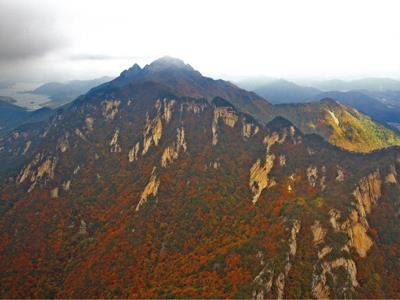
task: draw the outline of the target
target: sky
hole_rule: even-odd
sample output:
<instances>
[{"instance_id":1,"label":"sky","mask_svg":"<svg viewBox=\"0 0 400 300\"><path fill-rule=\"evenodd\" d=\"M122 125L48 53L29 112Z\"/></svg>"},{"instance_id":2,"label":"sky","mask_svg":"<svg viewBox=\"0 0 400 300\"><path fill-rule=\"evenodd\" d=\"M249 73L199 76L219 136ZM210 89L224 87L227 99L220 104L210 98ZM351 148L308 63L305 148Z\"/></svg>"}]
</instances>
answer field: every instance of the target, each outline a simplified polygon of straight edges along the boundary
<instances>
[{"instance_id":1,"label":"sky","mask_svg":"<svg viewBox=\"0 0 400 300\"><path fill-rule=\"evenodd\" d=\"M231 0L163 0L129 1L115 0L111 1L91 0L0 0L0 80L49 81L62 81L76 79L88 79L107 75L115 76L135 63L142 66L162 56L167 55L180 58L204 74L213 77L229 79L262 76L278 78L322 79L337 78L388 77L400 79L400 1L396 0L245 0L241 1Z\"/></svg>"}]
</instances>

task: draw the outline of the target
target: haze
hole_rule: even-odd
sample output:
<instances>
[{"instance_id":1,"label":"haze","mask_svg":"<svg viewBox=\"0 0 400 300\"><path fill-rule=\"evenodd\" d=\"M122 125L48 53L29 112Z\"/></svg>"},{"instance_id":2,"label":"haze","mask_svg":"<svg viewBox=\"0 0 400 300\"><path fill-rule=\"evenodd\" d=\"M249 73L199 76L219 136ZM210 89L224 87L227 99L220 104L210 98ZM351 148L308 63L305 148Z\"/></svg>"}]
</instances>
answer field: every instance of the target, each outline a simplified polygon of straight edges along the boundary
<instances>
[{"instance_id":1,"label":"haze","mask_svg":"<svg viewBox=\"0 0 400 300\"><path fill-rule=\"evenodd\" d=\"M168 55L181 58L206 75L234 79L250 76L263 76L293 78L328 78L385 77L400 78L400 33L399 2L382 0L370 1L325 1L317 0L295 1L155 1L28 1L0 0L0 80L50 81L92 78L105 75L114 76L134 63L145 64L161 56Z\"/></svg>"}]
</instances>

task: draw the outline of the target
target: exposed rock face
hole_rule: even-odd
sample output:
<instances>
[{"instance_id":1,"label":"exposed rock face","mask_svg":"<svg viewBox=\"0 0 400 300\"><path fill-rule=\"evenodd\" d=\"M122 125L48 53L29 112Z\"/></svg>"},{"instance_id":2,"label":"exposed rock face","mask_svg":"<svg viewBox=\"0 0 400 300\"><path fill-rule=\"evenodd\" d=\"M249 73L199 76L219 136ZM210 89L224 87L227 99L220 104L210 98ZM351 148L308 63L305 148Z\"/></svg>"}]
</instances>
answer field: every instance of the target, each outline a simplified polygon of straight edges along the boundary
<instances>
[{"instance_id":1,"label":"exposed rock face","mask_svg":"<svg viewBox=\"0 0 400 300\"><path fill-rule=\"evenodd\" d=\"M300 229L300 222L296 220L294 220L290 231L290 235L288 240L289 250L289 251L286 256L286 262L284 267L284 271L279 274L277 278L275 283L278 291L277 298L278 299L283 299L284 293L285 284L287 276L291 268L292 264L292 262L296 254L297 250L297 234L299 233Z\"/></svg>"},{"instance_id":2,"label":"exposed rock face","mask_svg":"<svg viewBox=\"0 0 400 300\"><path fill-rule=\"evenodd\" d=\"M192 102L187 102L181 103L180 111L187 110L185 111L191 112L196 115L197 115L204 111L206 107L206 105L204 104L198 103L191 101Z\"/></svg>"},{"instance_id":3,"label":"exposed rock face","mask_svg":"<svg viewBox=\"0 0 400 300\"><path fill-rule=\"evenodd\" d=\"M79 128L76 128L75 130L75 134L83 140L87 142L87 138L86 137Z\"/></svg>"},{"instance_id":4,"label":"exposed rock face","mask_svg":"<svg viewBox=\"0 0 400 300\"><path fill-rule=\"evenodd\" d=\"M389 173L385 178L385 183L390 183L397 184L397 180L395 175L393 173Z\"/></svg>"},{"instance_id":5,"label":"exposed rock face","mask_svg":"<svg viewBox=\"0 0 400 300\"><path fill-rule=\"evenodd\" d=\"M326 110L331 118L332 118L333 121L338 127L340 123L339 120L334 113L335 112L329 111L331 110Z\"/></svg>"},{"instance_id":6,"label":"exposed rock face","mask_svg":"<svg viewBox=\"0 0 400 300\"><path fill-rule=\"evenodd\" d=\"M137 142L131 149L128 154L129 163L130 162L132 162L137 160L138 159L140 144L140 142Z\"/></svg>"},{"instance_id":7,"label":"exposed rock face","mask_svg":"<svg viewBox=\"0 0 400 300\"><path fill-rule=\"evenodd\" d=\"M57 186L56 188L52 189L51 192L51 198L58 198L58 194L59 190Z\"/></svg>"},{"instance_id":8,"label":"exposed rock face","mask_svg":"<svg viewBox=\"0 0 400 300\"><path fill-rule=\"evenodd\" d=\"M335 209L329 210L330 219L330 223L335 231L340 231L346 234L348 238L346 244L342 245L341 251L349 253L349 247L352 247L360 257L366 257L370 248L372 247L373 243L372 239L366 234L369 227L366 215L370 214L373 207L381 197L381 191L382 181L378 170L361 179L353 192L353 195L355 200L354 205L355 209L351 210L347 218L341 224L341 212ZM333 248L327 245L324 246L324 239L320 237L327 235L318 223L313 224L312 229L314 240L314 244L322 246L318 252L318 257L321 262L314 267L313 281L312 285L313 295L317 298L328 298L333 288L338 288L342 296L351 294L358 285L356 277L357 273L356 265L353 260L345 257L337 257L328 261L325 260L326 255L332 252ZM348 275L349 281L338 286L335 273L337 269L343 269ZM335 181L341 181L344 173L338 166L338 175ZM334 286L328 286L327 280L328 276L332 277Z\"/></svg>"},{"instance_id":9,"label":"exposed rock face","mask_svg":"<svg viewBox=\"0 0 400 300\"><path fill-rule=\"evenodd\" d=\"M361 257L365 257L367 254L367 252L371 247L373 243L371 239L369 237L366 232L366 228L361 224L359 223L356 223L352 224L348 232L349 234L351 243L359 255Z\"/></svg>"},{"instance_id":10,"label":"exposed rock face","mask_svg":"<svg viewBox=\"0 0 400 300\"><path fill-rule=\"evenodd\" d=\"M307 147L307 153L311 156L315 154L315 150L311 149L313 148Z\"/></svg>"},{"instance_id":11,"label":"exposed rock face","mask_svg":"<svg viewBox=\"0 0 400 300\"><path fill-rule=\"evenodd\" d=\"M253 203L256 203L262 192L265 188L274 186L277 182L273 179L270 179L268 176L274 165L274 161L276 157L275 154L270 154L270 150L273 145L277 143L281 144L285 141L288 134L286 130L282 133L274 132L271 134L266 136L263 141L266 146L266 151L265 162L263 165L261 159L258 159L253 165L250 170L250 187L253 193ZM286 163L286 158L282 158L282 162Z\"/></svg>"},{"instance_id":12,"label":"exposed rock face","mask_svg":"<svg viewBox=\"0 0 400 300\"><path fill-rule=\"evenodd\" d=\"M311 227L311 228L313 235L313 243L316 245L324 242L324 239L327 231L325 230L327 229L323 229L319 221L315 221L315 222Z\"/></svg>"},{"instance_id":13,"label":"exposed rock face","mask_svg":"<svg viewBox=\"0 0 400 300\"><path fill-rule=\"evenodd\" d=\"M157 195L160 182L159 178L158 177L155 172L155 170L154 168L151 176L148 182L141 195L140 201L139 202L136 207L136 211L139 211L140 207L146 203L149 196L155 196Z\"/></svg>"},{"instance_id":14,"label":"exposed rock face","mask_svg":"<svg viewBox=\"0 0 400 300\"><path fill-rule=\"evenodd\" d=\"M66 180L63 184L63 187L64 191L69 191L71 183L71 182L69 179L67 182Z\"/></svg>"},{"instance_id":15,"label":"exposed rock face","mask_svg":"<svg viewBox=\"0 0 400 300\"><path fill-rule=\"evenodd\" d=\"M250 122L246 122L244 119L242 122L242 134L245 138L249 138L257 134L259 130L259 127L256 125Z\"/></svg>"},{"instance_id":16,"label":"exposed rock face","mask_svg":"<svg viewBox=\"0 0 400 300\"><path fill-rule=\"evenodd\" d=\"M57 147L62 153L66 152L69 146L68 139L68 135L67 133L65 137L64 137L58 142Z\"/></svg>"},{"instance_id":17,"label":"exposed rock face","mask_svg":"<svg viewBox=\"0 0 400 300\"><path fill-rule=\"evenodd\" d=\"M180 151L186 152L187 148L186 142L185 139L185 135L184 128L182 127L177 129L177 133L176 140L173 144L172 146L168 146L164 151L161 158L161 163L162 167L166 167L168 164L177 159Z\"/></svg>"},{"instance_id":18,"label":"exposed rock face","mask_svg":"<svg viewBox=\"0 0 400 300\"><path fill-rule=\"evenodd\" d=\"M260 196L263 190L269 186L271 181L268 176L273 167L273 164L275 159L275 155L269 155L267 154L264 165L259 158L256 162L250 169L250 187L253 193L253 198L252 202L255 204Z\"/></svg>"},{"instance_id":19,"label":"exposed rock face","mask_svg":"<svg viewBox=\"0 0 400 300\"><path fill-rule=\"evenodd\" d=\"M167 124L168 124L172 117L172 111L174 106L176 102L175 100L170 100L164 99L163 102L164 106L164 110L163 117Z\"/></svg>"},{"instance_id":20,"label":"exposed rock face","mask_svg":"<svg viewBox=\"0 0 400 300\"><path fill-rule=\"evenodd\" d=\"M318 177L318 171L317 167L313 166L309 166L307 169L306 173L307 179L309 183L312 187L316 187L316 185Z\"/></svg>"},{"instance_id":21,"label":"exposed rock face","mask_svg":"<svg viewBox=\"0 0 400 300\"><path fill-rule=\"evenodd\" d=\"M271 291L273 284L274 271L272 267L272 266L267 265L269 266L264 267L258 275L257 275L253 281L253 283L255 287L252 294L254 299L261 300L269 297L266 295Z\"/></svg>"},{"instance_id":22,"label":"exposed rock face","mask_svg":"<svg viewBox=\"0 0 400 300\"><path fill-rule=\"evenodd\" d=\"M93 129L94 119L92 117L89 117L85 118L85 124L89 131L93 131Z\"/></svg>"},{"instance_id":23,"label":"exposed rock face","mask_svg":"<svg viewBox=\"0 0 400 300\"><path fill-rule=\"evenodd\" d=\"M73 174L76 175L80 170L80 166L79 165L74 169Z\"/></svg>"},{"instance_id":24,"label":"exposed rock face","mask_svg":"<svg viewBox=\"0 0 400 300\"><path fill-rule=\"evenodd\" d=\"M87 230L87 226L86 222L82 219L80 223L80 225L78 233L80 235L86 235L88 234Z\"/></svg>"},{"instance_id":25,"label":"exposed rock face","mask_svg":"<svg viewBox=\"0 0 400 300\"><path fill-rule=\"evenodd\" d=\"M31 141L27 141L25 145L25 147L22 154L25 155L28 151L29 150L32 143Z\"/></svg>"},{"instance_id":26,"label":"exposed rock face","mask_svg":"<svg viewBox=\"0 0 400 300\"><path fill-rule=\"evenodd\" d=\"M344 175L344 170L340 167L338 165L337 170L337 175L335 179L338 182L343 182L345 177L344 178L345 173Z\"/></svg>"},{"instance_id":27,"label":"exposed rock face","mask_svg":"<svg viewBox=\"0 0 400 300\"><path fill-rule=\"evenodd\" d=\"M265 144L267 148L267 152L269 152L271 147L272 146L276 143L282 144L285 141L286 137L286 133L285 133L281 135L277 132L273 132L271 135L267 135L264 139L264 144Z\"/></svg>"},{"instance_id":28,"label":"exposed rock face","mask_svg":"<svg viewBox=\"0 0 400 300\"><path fill-rule=\"evenodd\" d=\"M396 184L398 183L397 178L397 173L396 168L392 165L390 168L390 170L388 174L386 175L385 179L385 183L389 183Z\"/></svg>"},{"instance_id":29,"label":"exposed rock face","mask_svg":"<svg viewBox=\"0 0 400 300\"><path fill-rule=\"evenodd\" d=\"M111 149L109 150L113 153L116 153L121 152L121 147L118 142L119 134L120 130L117 128L110 142Z\"/></svg>"},{"instance_id":30,"label":"exposed rock face","mask_svg":"<svg viewBox=\"0 0 400 300\"><path fill-rule=\"evenodd\" d=\"M147 153L151 145L153 145L157 146L161 137L162 133L162 123L161 119L159 115L157 115L155 119L151 120L147 117L147 119L145 129L143 135L144 139L143 142L143 149L142 153L143 155Z\"/></svg>"},{"instance_id":31,"label":"exposed rock face","mask_svg":"<svg viewBox=\"0 0 400 300\"><path fill-rule=\"evenodd\" d=\"M106 119L107 120L113 120L117 114L118 113L118 109L122 101L114 99L116 100L107 100L102 103L103 109L103 115Z\"/></svg>"},{"instance_id":32,"label":"exposed rock face","mask_svg":"<svg viewBox=\"0 0 400 300\"><path fill-rule=\"evenodd\" d=\"M155 107L157 111L156 116L151 120L147 114L146 123L143 135L143 148L142 153L143 155L147 153L149 149L152 145L157 146L161 138L163 129L163 125L162 121L163 119L167 125L172 118L173 108L176 102L175 100L162 99L164 100L157 100Z\"/></svg>"},{"instance_id":33,"label":"exposed rock face","mask_svg":"<svg viewBox=\"0 0 400 300\"><path fill-rule=\"evenodd\" d=\"M356 278L357 272L356 266L353 260L343 258L339 258L329 262L323 262L320 266L320 273L316 274L314 273L313 277L312 288L313 294L316 298L321 299L326 299L330 297L330 289L327 282L328 275L335 280L336 276L334 271L340 268L345 271L348 275L349 279L349 286L342 287L342 293L344 294L348 291L352 291L355 287L359 286Z\"/></svg>"},{"instance_id":34,"label":"exposed rock face","mask_svg":"<svg viewBox=\"0 0 400 300\"><path fill-rule=\"evenodd\" d=\"M290 223L289 232L289 236L287 242L288 250L287 250L283 268L282 270L276 270L276 265L271 261L265 263L262 259L261 264L263 267L259 274L255 278L253 281L254 286L252 296L256 299L273 298L270 293L272 292L272 288L274 287L276 292L276 299L283 299L284 295L284 290L288 274L292 266L297 250L297 236L300 230L301 226L300 222L296 220L292 220Z\"/></svg>"},{"instance_id":35,"label":"exposed rock face","mask_svg":"<svg viewBox=\"0 0 400 300\"><path fill-rule=\"evenodd\" d=\"M280 154L279 159L280 166L285 166L286 164L286 157L285 155L281 155Z\"/></svg>"},{"instance_id":36,"label":"exposed rock face","mask_svg":"<svg viewBox=\"0 0 400 300\"><path fill-rule=\"evenodd\" d=\"M333 228L333 229L338 230L340 229L338 222L338 218L339 219L341 215L339 211L335 209L331 209L329 212L330 218L330 222Z\"/></svg>"},{"instance_id":37,"label":"exposed rock face","mask_svg":"<svg viewBox=\"0 0 400 300\"><path fill-rule=\"evenodd\" d=\"M359 211L361 216L365 218L365 215L370 213L372 206L376 204L377 200L381 197L381 188L382 182L380 178L380 174L378 170L371 174L367 177L362 179L353 194L357 201Z\"/></svg>"},{"instance_id":38,"label":"exposed rock face","mask_svg":"<svg viewBox=\"0 0 400 300\"><path fill-rule=\"evenodd\" d=\"M215 145L218 143L218 134L217 130L218 122L221 119L225 125L229 126L229 127L233 128L238 120L238 116L234 109L230 107L215 107L214 110L214 117L212 123L212 144Z\"/></svg>"},{"instance_id":39,"label":"exposed rock face","mask_svg":"<svg viewBox=\"0 0 400 300\"><path fill-rule=\"evenodd\" d=\"M39 153L35 157L26 167L22 169L17 179L17 183L22 183L28 179L32 184L29 189L28 192L32 191L36 184L38 180L43 179L54 179L54 170L56 166L57 160L56 158L45 158L44 155Z\"/></svg>"},{"instance_id":40,"label":"exposed rock face","mask_svg":"<svg viewBox=\"0 0 400 300\"><path fill-rule=\"evenodd\" d=\"M359 216L357 211L353 210L344 222L340 224L341 214L336 208L329 211L330 219L330 223L334 231L340 231L348 235L348 240L344 240L339 252L336 252L328 256L334 248L340 247L337 245L325 245L325 239L320 237L328 235L328 231L322 228L319 222L315 222L312 228L314 239L314 244L318 249L318 263L314 266L312 286L313 295L317 298L322 299L331 297L332 291L335 291L335 297L350 297L354 290L358 286L357 277L357 269L354 261L347 256L350 253L349 246L354 247L357 253L362 257L366 256L367 251L372 245L372 241L366 234L366 228L359 221ZM343 270L347 275L347 280L339 280L338 278ZM328 277L332 280L328 284ZM347 255L343 256L343 253Z\"/></svg>"},{"instance_id":41,"label":"exposed rock face","mask_svg":"<svg viewBox=\"0 0 400 300\"><path fill-rule=\"evenodd\" d=\"M331 252L333 249L333 248L329 246L325 246L320 250L318 252L318 258L321 259Z\"/></svg>"}]
</instances>

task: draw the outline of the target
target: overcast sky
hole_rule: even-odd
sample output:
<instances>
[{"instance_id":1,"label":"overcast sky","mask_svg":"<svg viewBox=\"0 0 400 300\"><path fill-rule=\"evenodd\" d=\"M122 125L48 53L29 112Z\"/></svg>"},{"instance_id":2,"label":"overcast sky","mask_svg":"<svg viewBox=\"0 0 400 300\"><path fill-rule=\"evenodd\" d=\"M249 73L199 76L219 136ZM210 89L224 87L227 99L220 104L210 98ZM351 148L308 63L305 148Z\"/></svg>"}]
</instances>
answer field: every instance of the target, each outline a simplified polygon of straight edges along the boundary
<instances>
[{"instance_id":1,"label":"overcast sky","mask_svg":"<svg viewBox=\"0 0 400 300\"><path fill-rule=\"evenodd\" d=\"M400 1L396 0L292 0L261 1L209 0L110 1L38 0L0 0L0 80L15 79L42 81L92 78L105 75L115 76L136 62L143 65L161 56L168 55L181 58L206 75L231 79L246 76L265 76L291 78L352 78L370 76L400 78Z\"/></svg>"}]
</instances>

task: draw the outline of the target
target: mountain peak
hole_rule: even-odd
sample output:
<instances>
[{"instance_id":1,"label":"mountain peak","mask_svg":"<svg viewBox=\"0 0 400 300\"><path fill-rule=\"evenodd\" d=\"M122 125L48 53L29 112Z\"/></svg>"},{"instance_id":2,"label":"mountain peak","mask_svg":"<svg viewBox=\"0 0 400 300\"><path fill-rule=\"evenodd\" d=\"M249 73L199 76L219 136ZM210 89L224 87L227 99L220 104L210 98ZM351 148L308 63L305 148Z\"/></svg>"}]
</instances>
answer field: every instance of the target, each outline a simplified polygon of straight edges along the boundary
<instances>
[{"instance_id":1,"label":"mountain peak","mask_svg":"<svg viewBox=\"0 0 400 300\"><path fill-rule=\"evenodd\" d=\"M330 105L338 105L339 103L334 99L330 97L326 97L322 99L321 98L320 103Z\"/></svg>"},{"instance_id":2,"label":"mountain peak","mask_svg":"<svg viewBox=\"0 0 400 300\"><path fill-rule=\"evenodd\" d=\"M122 77L126 78L138 75L142 70L139 65L135 63L132 67L128 69L121 72L120 77Z\"/></svg>"},{"instance_id":3,"label":"mountain peak","mask_svg":"<svg viewBox=\"0 0 400 300\"><path fill-rule=\"evenodd\" d=\"M152 71L160 71L166 69L182 69L191 71L195 71L194 70L189 64L185 64L183 60L176 58L168 56L164 56L154 61L150 64L146 65L144 69Z\"/></svg>"}]
</instances>

